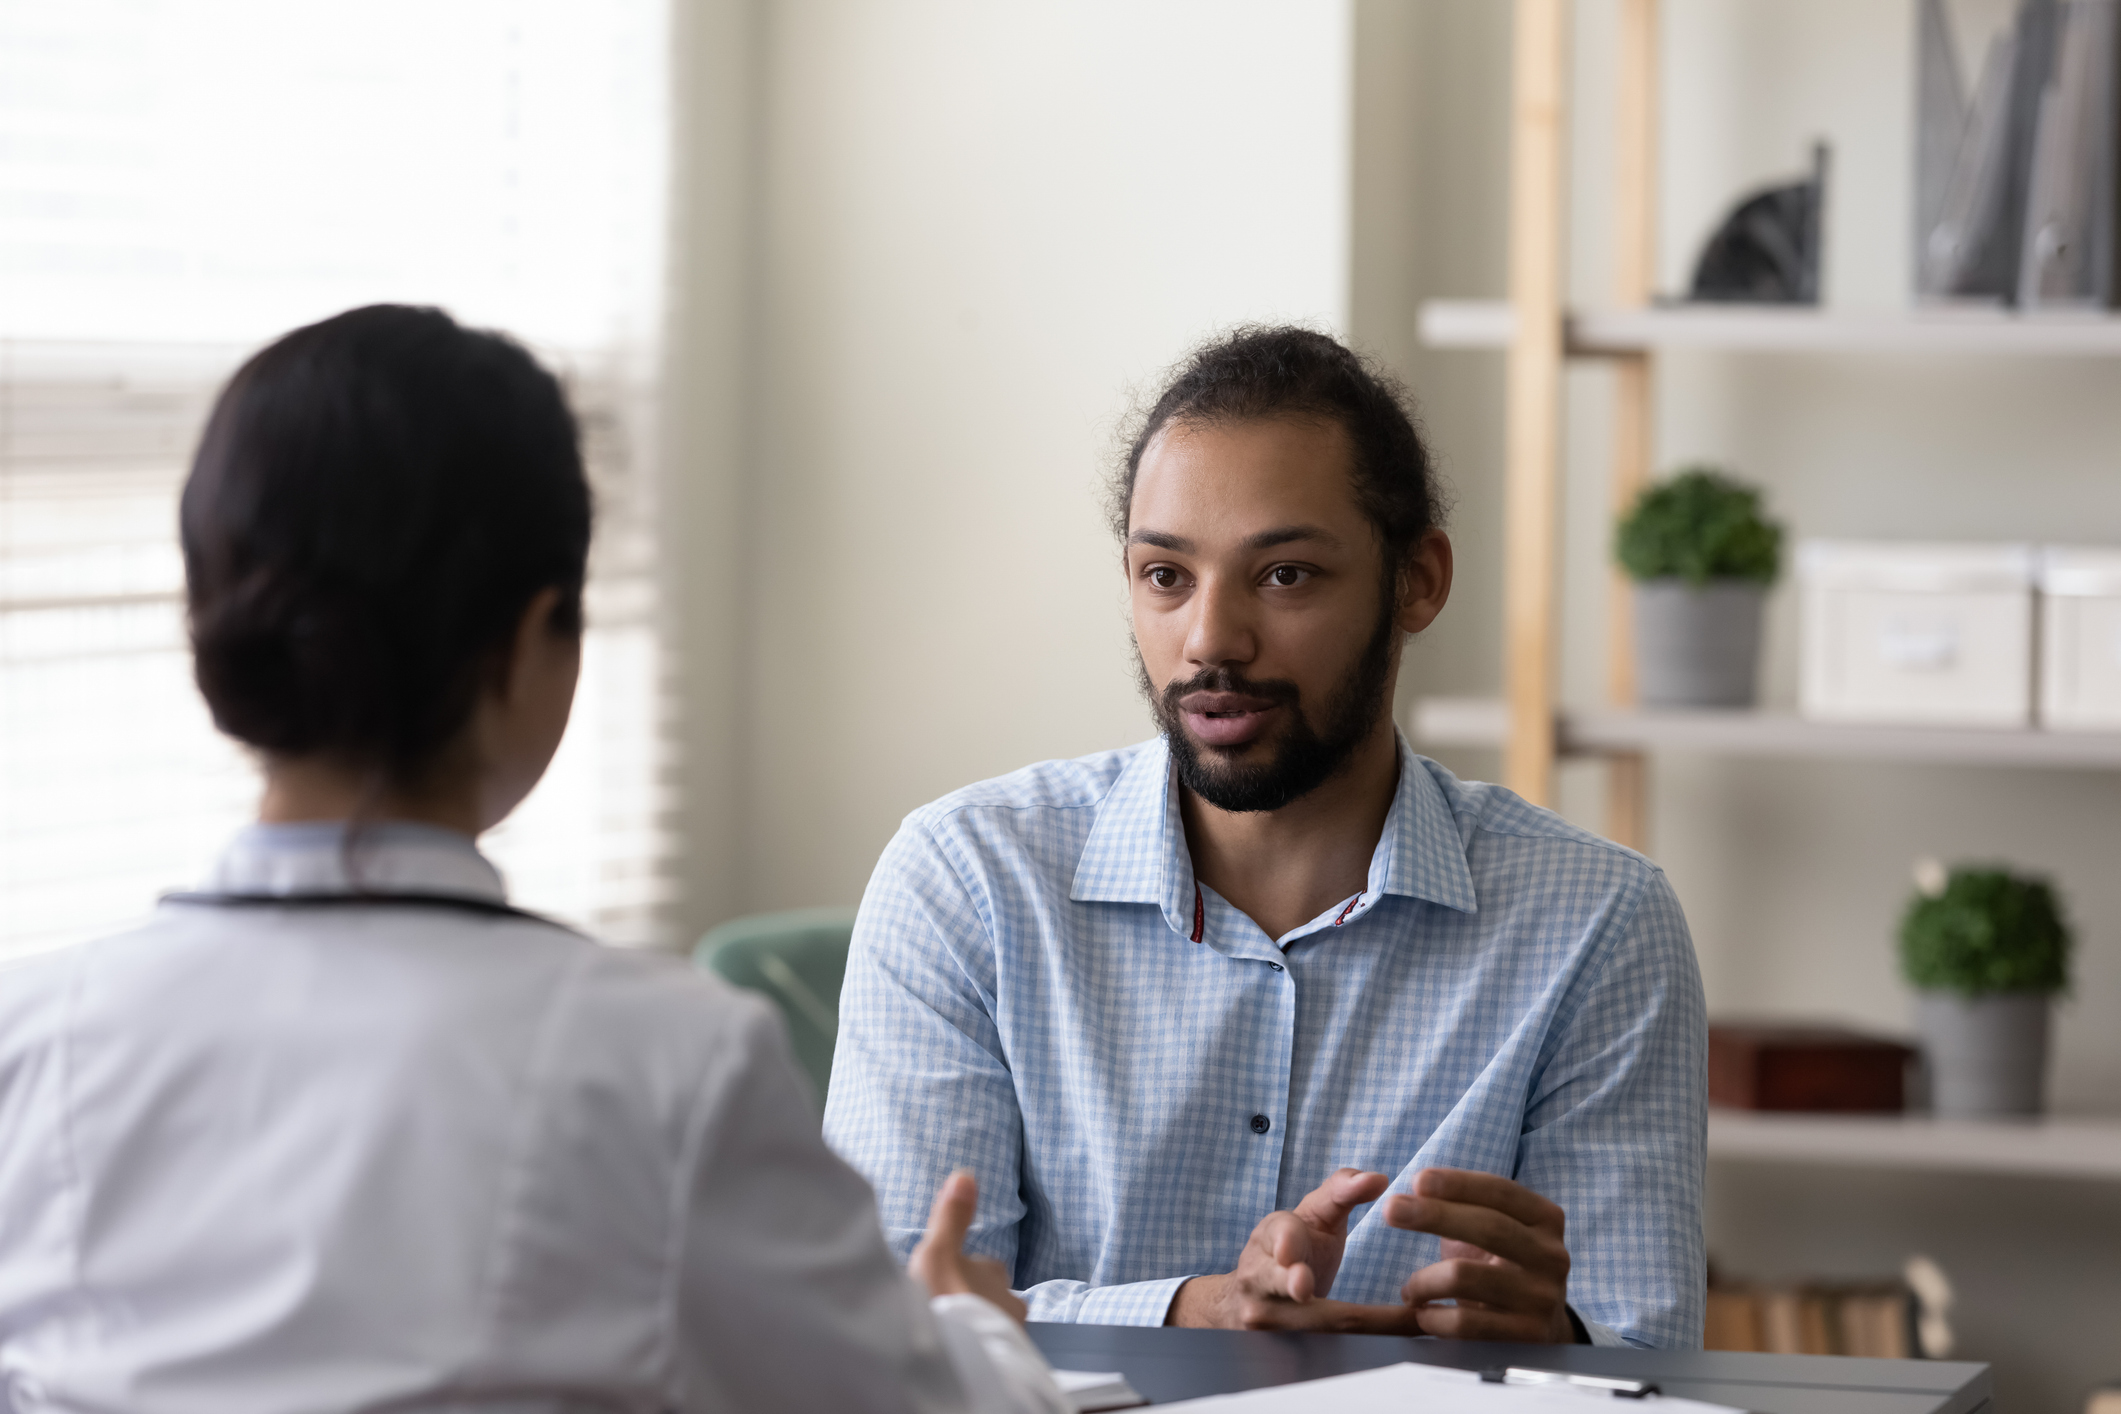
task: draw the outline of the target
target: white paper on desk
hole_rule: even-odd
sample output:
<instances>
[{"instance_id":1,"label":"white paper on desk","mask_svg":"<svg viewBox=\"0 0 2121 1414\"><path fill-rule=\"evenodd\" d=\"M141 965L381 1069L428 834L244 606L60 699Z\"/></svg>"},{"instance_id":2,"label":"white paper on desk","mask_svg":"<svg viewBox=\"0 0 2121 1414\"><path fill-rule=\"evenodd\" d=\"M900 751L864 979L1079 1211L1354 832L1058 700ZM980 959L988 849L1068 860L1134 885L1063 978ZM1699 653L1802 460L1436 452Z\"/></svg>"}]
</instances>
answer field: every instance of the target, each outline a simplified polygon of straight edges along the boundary
<instances>
[{"instance_id":1,"label":"white paper on desk","mask_svg":"<svg viewBox=\"0 0 2121 1414\"><path fill-rule=\"evenodd\" d=\"M1697 1401L1659 1396L1617 1401L1609 1391L1550 1385L1508 1385L1484 1383L1475 1372L1404 1363L1346 1375L1157 1407L1200 1414L1313 1414L1316 1410L1338 1414L1653 1414L1742 1414L1737 1410ZM1586 1400L1602 1402L1588 1407Z\"/></svg>"}]
</instances>

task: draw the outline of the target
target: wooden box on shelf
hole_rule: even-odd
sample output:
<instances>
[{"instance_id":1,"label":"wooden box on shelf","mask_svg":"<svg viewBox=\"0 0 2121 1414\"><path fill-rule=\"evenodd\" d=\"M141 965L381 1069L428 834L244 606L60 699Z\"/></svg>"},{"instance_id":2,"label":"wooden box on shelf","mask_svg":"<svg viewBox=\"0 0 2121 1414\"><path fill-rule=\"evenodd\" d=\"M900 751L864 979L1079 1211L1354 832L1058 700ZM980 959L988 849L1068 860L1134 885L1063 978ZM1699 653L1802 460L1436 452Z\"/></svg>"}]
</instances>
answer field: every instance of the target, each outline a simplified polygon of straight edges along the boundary
<instances>
[{"instance_id":1,"label":"wooden box on shelf","mask_svg":"<svg viewBox=\"0 0 2121 1414\"><path fill-rule=\"evenodd\" d=\"M1830 1112L1900 1112L1905 1106L1905 1070L1915 1051L1901 1043L1831 1026L1733 1022L1709 1026L1709 1097L1712 1104L1747 1110Z\"/></svg>"}]
</instances>

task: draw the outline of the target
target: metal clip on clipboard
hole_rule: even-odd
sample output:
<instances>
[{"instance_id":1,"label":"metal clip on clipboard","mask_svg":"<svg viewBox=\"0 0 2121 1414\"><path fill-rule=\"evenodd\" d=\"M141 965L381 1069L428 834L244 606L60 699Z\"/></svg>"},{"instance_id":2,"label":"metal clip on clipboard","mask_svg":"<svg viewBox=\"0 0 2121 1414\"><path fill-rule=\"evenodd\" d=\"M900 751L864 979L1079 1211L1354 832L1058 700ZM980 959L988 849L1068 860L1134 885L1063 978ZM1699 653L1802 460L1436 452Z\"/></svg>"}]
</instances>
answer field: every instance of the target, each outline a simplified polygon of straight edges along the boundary
<instances>
[{"instance_id":1,"label":"metal clip on clipboard","mask_svg":"<svg viewBox=\"0 0 2121 1414\"><path fill-rule=\"evenodd\" d=\"M1521 1367L1482 1369L1479 1376L1484 1383L1518 1385L1566 1385L1589 1390L1607 1390L1616 1398L1639 1399L1662 1392L1655 1382Z\"/></svg>"}]
</instances>

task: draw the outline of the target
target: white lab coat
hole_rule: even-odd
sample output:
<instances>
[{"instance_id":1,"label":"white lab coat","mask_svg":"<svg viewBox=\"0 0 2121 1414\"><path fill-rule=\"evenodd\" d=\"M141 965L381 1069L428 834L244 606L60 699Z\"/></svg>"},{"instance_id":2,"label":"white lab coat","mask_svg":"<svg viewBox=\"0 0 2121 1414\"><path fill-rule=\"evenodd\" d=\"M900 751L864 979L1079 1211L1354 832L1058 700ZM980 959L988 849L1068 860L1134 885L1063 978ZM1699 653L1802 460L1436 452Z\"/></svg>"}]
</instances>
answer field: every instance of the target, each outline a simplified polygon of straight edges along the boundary
<instances>
[{"instance_id":1,"label":"white lab coat","mask_svg":"<svg viewBox=\"0 0 2121 1414\"><path fill-rule=\"evenodd\" d=\"M302 1414L306 1411L865 1410L1046 1414L1067 1408L1033 1346L991 1305L967 1296L930 1304L887 1254L868 1186L825 1148L775 1014L765 1005L674 962L610 949L548 924L429 908L240 908L166 904L139 930L0 967L0 1411L125 1411L135 1414ZM501 897L500 878L462 835L395 824L375 830L354 860L368 890ZM241 835L205 887L226 893L346 892L337 827L275 825Z\"/></svg>"}]
</instances>

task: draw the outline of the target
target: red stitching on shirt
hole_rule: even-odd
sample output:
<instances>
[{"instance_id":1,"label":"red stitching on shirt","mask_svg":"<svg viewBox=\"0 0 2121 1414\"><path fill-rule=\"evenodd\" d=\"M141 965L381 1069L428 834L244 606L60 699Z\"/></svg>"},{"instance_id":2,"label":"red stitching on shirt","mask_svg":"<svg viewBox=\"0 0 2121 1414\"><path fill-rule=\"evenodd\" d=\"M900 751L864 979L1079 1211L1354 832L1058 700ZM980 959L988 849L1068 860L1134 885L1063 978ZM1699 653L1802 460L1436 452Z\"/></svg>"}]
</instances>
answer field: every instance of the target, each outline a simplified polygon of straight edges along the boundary
<instances>
[{"instance_id":1,"label":"red stitching on shirt","mask_svg":"<svg viewBox=\"0 0 2121 1414\"><path fill-rule=\"evenodd\" d=\"M1363 895L1359 894L1351 899L1334 921L1333 926L1340 927L1348 915L1361 901Z\"/></svg>"},{"instance_id":2,"label":"red stitching on shirt","mask_svg":"<svg viewBox=\"0 0 2121 1414\"><path fill-rule=\"evenodd\" d=\"M1200 887L1196 881L1194 926L1191 938L1191 942L1198 943L1202 941L1204 930L1204 902Z\"/></svg>"}]
</instances>

